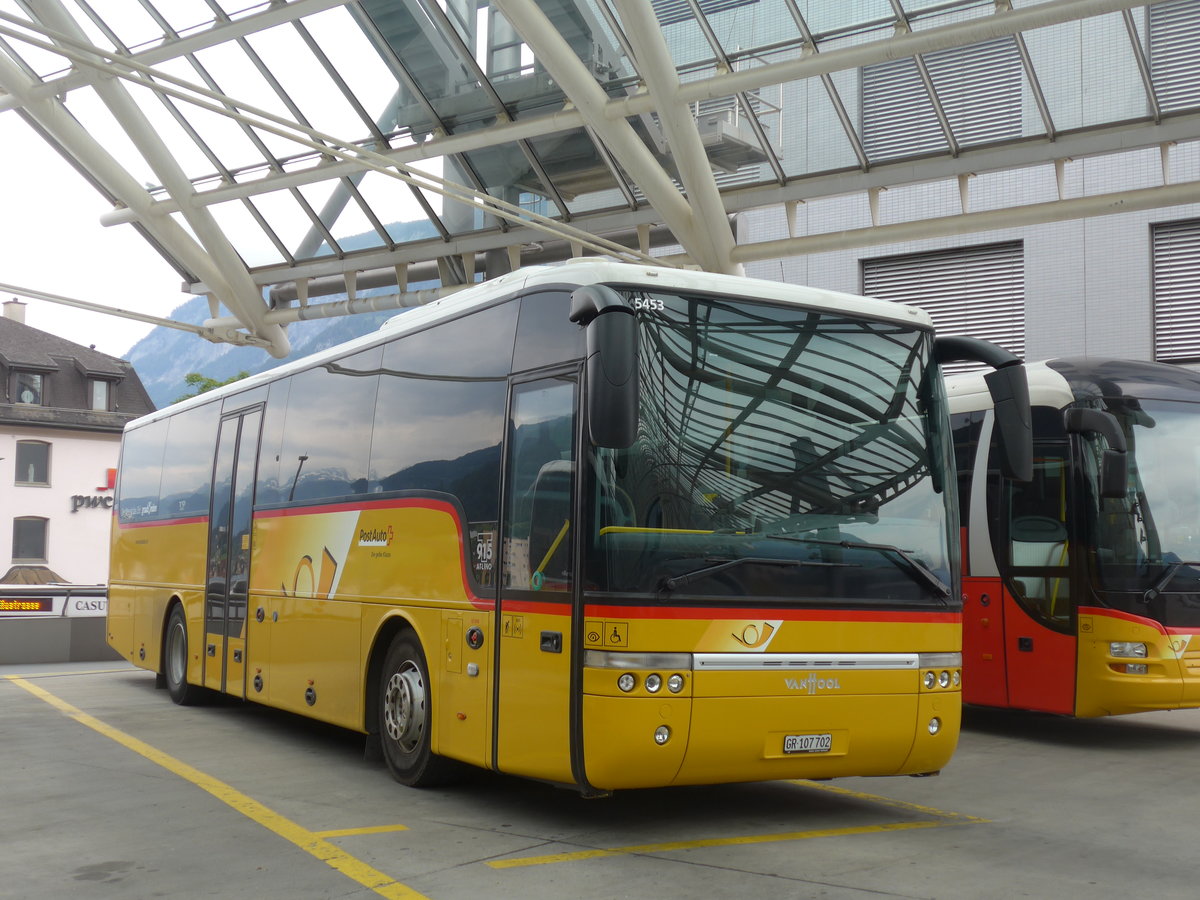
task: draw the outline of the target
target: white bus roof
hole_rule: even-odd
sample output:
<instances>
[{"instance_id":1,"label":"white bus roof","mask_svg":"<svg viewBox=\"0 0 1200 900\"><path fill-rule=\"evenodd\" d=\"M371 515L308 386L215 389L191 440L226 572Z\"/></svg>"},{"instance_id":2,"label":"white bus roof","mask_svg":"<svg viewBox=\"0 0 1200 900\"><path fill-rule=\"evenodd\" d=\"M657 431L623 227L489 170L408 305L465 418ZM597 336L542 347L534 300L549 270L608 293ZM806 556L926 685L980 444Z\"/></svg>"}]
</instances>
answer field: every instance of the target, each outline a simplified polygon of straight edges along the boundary
<instances>
[{"instance_id":1,"label":"white bus roof","mask_svg":"<svg viewBox=\"0 0 1200 900\"><path fill-rule=\"evenodd\" d=\"M289 374L363 350L425 326L489 304L501 298L542 286L578 286L589 284L635 286L672 292L707 293L845 314L874 320L889 321L917 328L933 328L929 315L923 310L900 303L839 292L758 279L673 268L647 266L588 258L571 260L560 264L520 269L393 316L376 331L282 365L146 415L129 424L135 428L191 407L270 383Z\"/></svg>"}]
</instances>

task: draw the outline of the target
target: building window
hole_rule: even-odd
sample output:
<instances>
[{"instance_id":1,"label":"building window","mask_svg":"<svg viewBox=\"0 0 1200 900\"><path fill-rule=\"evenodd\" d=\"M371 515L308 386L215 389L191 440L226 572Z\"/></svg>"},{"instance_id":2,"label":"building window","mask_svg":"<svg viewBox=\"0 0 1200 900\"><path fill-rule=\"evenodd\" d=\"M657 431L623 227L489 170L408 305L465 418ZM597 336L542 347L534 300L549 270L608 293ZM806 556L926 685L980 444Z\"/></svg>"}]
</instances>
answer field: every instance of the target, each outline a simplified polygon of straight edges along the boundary
<instances>
[{"instance_id":1,"label":"building window","mask_svg":"<svg viewBox=\"0 0 1200 900\"><path fill-rule=\"evenodd\" d=\"M47 519L39 517L18 517L13 520L13 544L12 555L14 563L47 563Z\"/></svg>"},{"instance_id":2,"label":"building window","mask_svg":"<svg viewBox=\"0 0 1200 900\"><path fill-rule=\"evenodd\" d=\"M863 294L909 304L929 312L937 332L979 338L996 344L1023 358L1025 350L1025 321L1023 245L1017 241L925 253L863 260Z\"/></svg>"},{"instance_id":3,"label":"building window","mask_svg":"<svg viewBox=\"0 0 1200 900\"><path fill-rule=\"evenodd\" d=\"M16 460L15 483L27 485L49 485L50 444L42 441L17 441L16 450Z\"/></svg>"},{"instance_id":4,"label":"building window","mask_svg":"<svg viewBox=\"0 0 1200 900\"><path fill-rule=\"evenodd\" d=\"M22 404L41 405L43 401L43 376L37 373L17 371L15 375L15 383L14 398L16 403Z\"/></svg>"},{"instance_id":5,"label":"building window","mask_svg":"<svg viewBox=\"0 0 1200 900\"><path fill-rule=\"evenodd\" d=\"M1200 104L1200 60L1197 56L1196 47L1200 37L1200 7L1192 0L1173 0L1148 7L1148 52L1152 79L1162 112L1187 109Z\"/></svg>"},{"instance_id":6,"label":"building window","mask_svg":"<svg viewBox=\"0 0 1200 900\"><path fill-rule=\"evenodd\" d=\"M97 379L89 380L91 408L94 411L109 411L110 384L108 381Z\"/></svg>"},{"instance_id":7,"label":"building window","mask_svg":"<svg viewBox=\"0 0 1200 900\"><path fill-rule=\"evenodd\" d=\"M1022 130L1022 63L1015 39L1007 37L983 43L926 54L921 57L957 146L970 146L1021 137ZM945 153L949 144L914 57L866 66L862 71L862 136L867 155L873 162L928 153Z\"/></svg>"},{"instance_id":8,"label":"building window","mask_svg":"<svg viewBox=\"0 0 1200 900\"><path fill-rule=\"evenodd\" d=\"M1200 219L1154 224L1151 231L1153 295L1154 357L1158 361L1178 363L1200 362L1200 318L1196 315L1200 305Z\"/></svg>"}]
</instances>

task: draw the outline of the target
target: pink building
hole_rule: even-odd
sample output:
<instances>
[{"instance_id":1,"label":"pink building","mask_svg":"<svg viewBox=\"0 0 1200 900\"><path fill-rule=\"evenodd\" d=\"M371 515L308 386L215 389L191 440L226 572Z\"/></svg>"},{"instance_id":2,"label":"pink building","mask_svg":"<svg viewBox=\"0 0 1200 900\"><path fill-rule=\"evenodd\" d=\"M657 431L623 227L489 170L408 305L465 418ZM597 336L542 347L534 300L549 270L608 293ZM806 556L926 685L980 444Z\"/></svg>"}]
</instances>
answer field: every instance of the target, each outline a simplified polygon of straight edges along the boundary
<instances>
[{"instance_id":1,"label":"pink building","mask_svg":"<svg viewBox=\"0 0 1200 900\"><path fill-rule=\"evenodd\" d=\"M0 583L35 584L41 583L104 584L108 575L108 550L114 482L122 430L125 423L154 409L138 376L129 363L25 325L24 304L14 299L3 304L4 314L0 319Z\"/></svg>"}]
</instances>

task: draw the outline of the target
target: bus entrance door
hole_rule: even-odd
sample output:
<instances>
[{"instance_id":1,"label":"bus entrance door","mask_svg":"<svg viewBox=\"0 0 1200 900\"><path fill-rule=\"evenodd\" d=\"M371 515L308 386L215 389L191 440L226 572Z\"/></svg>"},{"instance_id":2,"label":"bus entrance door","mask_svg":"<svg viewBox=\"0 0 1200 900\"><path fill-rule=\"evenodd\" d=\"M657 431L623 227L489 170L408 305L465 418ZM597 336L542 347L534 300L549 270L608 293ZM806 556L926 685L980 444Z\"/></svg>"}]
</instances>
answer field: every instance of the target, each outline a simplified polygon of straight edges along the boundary
<instances>
[{"instance_id":1,"label":"bus entrance door","mask_svg":"<svg viewBox=\"0 0 1200 900\"><path fill-rule=\"evenodd\" d=\"M574 781L570 757L570 710L575 557L574 501L576 379L557 376L515 385L512 392L502 569L499 610L496 767L502 771L569 783Z\"/></svg>"},{"instance_id":2,"label":"bus entrance door","mask_svg":"<svg viewBox=\"0 0 1200 900\"><path fill-rule=\"evenodd\" d=\"M219 432L210 509L205 608L204 686L245 698L245 631L251 549L253 495L262 412L260 408L222 418Z\"/></svg>"},{"instance_id":3,"label":"bus entrance door","mask_svg":"<svg viewBox=\"0 0 1200 900\"><path fill-rule=\"evenodd\" d=\"M1004 615L1009 704L1015 707L1064 714L1074 713L1076 642L1073 634L1070 565L1071 547L1066 520L1068 468L1064 445L1054 444L1038 448L1033 479L1027 483L1011 482L1007 523L1009 552L1007 562L1008 587Z\"/></svg>"}]
</instances>

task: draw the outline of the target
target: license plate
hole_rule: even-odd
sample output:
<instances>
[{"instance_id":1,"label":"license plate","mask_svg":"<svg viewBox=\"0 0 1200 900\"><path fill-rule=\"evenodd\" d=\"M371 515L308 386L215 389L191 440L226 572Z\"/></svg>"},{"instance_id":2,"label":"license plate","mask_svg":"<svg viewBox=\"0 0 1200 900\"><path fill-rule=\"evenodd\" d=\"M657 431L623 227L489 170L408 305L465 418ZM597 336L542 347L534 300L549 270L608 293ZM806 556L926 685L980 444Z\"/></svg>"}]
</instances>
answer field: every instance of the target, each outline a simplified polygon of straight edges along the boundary
<instances>
[{"instance_id":1,"label":"license plate","mask_svg":"<svg viewBox=\"0 0 1200 900\"><path fill-rule=\"evenodd\" d=\"M787 735L784 738L783 752L787 754L802 753L826 753L831 750L832 742L832 733L813 734Z\"/></svg>"}]
</instances>

